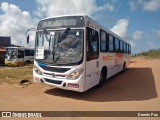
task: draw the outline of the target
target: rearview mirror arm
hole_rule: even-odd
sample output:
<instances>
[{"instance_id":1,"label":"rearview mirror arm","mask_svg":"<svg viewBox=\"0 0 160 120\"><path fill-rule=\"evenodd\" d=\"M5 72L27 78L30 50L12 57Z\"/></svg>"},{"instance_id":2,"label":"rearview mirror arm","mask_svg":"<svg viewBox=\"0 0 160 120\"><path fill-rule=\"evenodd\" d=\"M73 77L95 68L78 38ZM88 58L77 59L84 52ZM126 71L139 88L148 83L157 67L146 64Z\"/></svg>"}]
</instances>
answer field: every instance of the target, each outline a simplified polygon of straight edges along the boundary
<instances>
[{"instance_id":1,"label":"rearview mirror arm","mask_svg":"<svg viewBox=\"0 0 160 120\"><path fill-rule=\"evenodd\" d=\"M37 31L37 29L35 28L29 28L26 32L27 44L29 44L29 36L28 32L33 31Z\"/></svg>"}]
</instances>

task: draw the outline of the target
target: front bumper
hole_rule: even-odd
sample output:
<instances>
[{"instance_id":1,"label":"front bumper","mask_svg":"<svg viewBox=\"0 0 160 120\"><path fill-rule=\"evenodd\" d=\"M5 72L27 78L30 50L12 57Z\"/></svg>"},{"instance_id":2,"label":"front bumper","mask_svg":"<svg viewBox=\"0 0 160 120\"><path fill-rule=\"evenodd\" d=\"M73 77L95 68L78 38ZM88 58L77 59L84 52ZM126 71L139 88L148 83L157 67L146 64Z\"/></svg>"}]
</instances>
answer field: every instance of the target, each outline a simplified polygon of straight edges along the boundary
<instances>
[{"instance_id":1,"label":"front bumper","mask_svg":"<svg viewBox=\"0 0 160 120\"><path fill-rule=\"evenodd\" d=\"M52 86L63 89L68 90L80 92L84 92L85 91L84 86L85 78L83 78L81 77L76 80L71 80L64 78L49 77L47 76L37 74L33 69L33 79L35 83L42 83Z\"/></svg>"}]
</instances>

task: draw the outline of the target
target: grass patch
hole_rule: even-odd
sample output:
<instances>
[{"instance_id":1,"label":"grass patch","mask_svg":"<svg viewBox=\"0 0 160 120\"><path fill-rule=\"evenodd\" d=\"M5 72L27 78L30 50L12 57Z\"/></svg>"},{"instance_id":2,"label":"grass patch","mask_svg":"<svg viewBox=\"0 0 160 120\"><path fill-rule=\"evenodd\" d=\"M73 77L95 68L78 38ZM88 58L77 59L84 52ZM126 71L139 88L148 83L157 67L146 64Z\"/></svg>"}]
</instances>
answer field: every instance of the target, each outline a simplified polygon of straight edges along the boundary
<instances>
[{"instance_id":1,"label":"grass patch","mask_svg":"<svg viewBox=\"0 0 160 120\"><path fill-rule=\"evenodd\" d=\"M160 58L160 50L149 50L149 51L138 54L144 56L148 58Z\"/></svg>"},{"instance_id":2,"label":"grass patch","mask_svg":"<svg viewBox=\"0 0 160 120\"><path fill-rule=\"evenodd\" d=\"M13 67L1 67L0 70L0 83L6 82L7 83L12 84L16 84L20 82L22 80L26 79L32 81L32 74L33 64L31 64L27 66Z\"/></svg>"}]
</instances>

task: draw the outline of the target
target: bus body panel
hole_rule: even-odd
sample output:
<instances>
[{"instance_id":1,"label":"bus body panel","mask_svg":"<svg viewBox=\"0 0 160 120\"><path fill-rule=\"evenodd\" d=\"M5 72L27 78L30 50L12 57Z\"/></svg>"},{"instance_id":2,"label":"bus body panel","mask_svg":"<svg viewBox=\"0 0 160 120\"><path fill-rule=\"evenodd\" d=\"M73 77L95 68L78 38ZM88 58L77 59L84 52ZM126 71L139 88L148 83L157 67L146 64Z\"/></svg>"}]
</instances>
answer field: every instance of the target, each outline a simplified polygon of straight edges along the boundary
<instances>
[{"instance_id":1,"label":"bus body panel","mask_svg":"<svg viewBox=\"0 0 160 120\"><path fill-rule=\"evenodd\" d=\"M100 70L98 71L101 71L103 67L107 67L107 78L108 78L113 75L114 71L114 65L115 63L114 58L115 58L113 53L100 53Z\"/></svg>"},{"instance_id":2,"label":"bus body panel","mask_svg":"<svg viewBox=\"0 0 160 120\"><path fill-rule=\"evenodd\" d=\"M86 62L86 79L85 86L85 90L87 90L92 87L98 84L99 82L100 75L99 71L99 67L97 65L99 60L97 59L95 60L91 60L93 61Z\"/></svg>"}]
</instances>

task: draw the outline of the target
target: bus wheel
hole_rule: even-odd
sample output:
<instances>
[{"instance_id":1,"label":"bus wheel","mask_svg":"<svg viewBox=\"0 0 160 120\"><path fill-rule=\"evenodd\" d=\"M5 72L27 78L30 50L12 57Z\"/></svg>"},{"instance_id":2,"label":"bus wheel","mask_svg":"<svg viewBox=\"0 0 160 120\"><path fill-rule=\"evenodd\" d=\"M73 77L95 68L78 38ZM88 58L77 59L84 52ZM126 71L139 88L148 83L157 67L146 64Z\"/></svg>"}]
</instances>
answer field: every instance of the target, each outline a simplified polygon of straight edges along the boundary
<instances>
[{"instance_id":1,"label":"bus wheel","mask_svg":"<svg viewBox=\"0 0 160 120\"><path fill-rule=\"evenodd\" d=\"M27 60L25 63L26 66L28 66L31 62Z\"/></svg>"},{"instance_id":2,"label":"bus wheel","mask_svg":"<svg viewBox=\"0 0 160 120\"><path fill-rule=\"evenodd\" d=\"M106 80L106 74L103 70L100 75L100 79L99 82L98 87L102 87Z\"/></svg>"}]
</instances>

